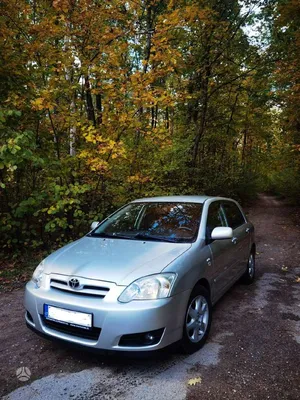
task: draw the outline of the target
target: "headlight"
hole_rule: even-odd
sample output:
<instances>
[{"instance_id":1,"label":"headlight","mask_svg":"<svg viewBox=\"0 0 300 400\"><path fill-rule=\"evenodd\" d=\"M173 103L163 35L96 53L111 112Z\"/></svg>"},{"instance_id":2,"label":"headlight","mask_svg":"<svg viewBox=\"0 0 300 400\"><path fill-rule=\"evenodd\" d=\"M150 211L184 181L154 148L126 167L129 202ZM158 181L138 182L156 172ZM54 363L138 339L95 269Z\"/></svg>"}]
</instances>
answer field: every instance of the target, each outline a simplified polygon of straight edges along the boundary
<instances>
[{"instance_id":1,"label":"headlight","mask_svg":"<svg viewBox=\"0 0 300 400\"><path fill-rule=\"evenodd\" d=\"M44 259L38 266L35 270L32 276L32 280L36 285L39 288L41 286L44 270Z\"/></svg>"},{"instance_id":2,"label":"headlight","mask_svg":"<svg viewBox=\"0 0 300 400\"><path fill-rule=\"evenodd\" d=\"M121 294L118 299L121 302L125 303L129 302L133 300L145 300L158 299L165 298L169 296L177 274L171 273L163 273L161 274L151 275L139 279L130 284Z\"/></svg>"}]
</instances>

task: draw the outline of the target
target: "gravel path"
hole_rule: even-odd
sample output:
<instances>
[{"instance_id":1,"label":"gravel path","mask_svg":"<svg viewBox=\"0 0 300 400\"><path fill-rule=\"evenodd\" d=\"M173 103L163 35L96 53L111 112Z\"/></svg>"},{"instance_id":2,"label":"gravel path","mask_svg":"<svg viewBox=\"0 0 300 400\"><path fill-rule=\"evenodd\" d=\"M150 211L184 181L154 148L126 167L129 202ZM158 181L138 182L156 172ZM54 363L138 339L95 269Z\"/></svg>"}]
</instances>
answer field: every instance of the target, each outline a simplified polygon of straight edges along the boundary
<instances>
[{"instance_id":1,"label":"gravel path","mask_svg":"<svg viewBox=\"0 0 300 400\"><path fill-rule=\"evenodd\" d=\"M9 399L54 399L150 399L239 399L286 399L300 399L300 282L295 282L300 275L300 233L299 210L289 206L270 196L261 196L257 203L250 211L250 219L255 224L257 240L257 281L251 286L235 285L214 307L213 322L209 341L202 350L189 357L169 351L154 357L146 357L139 359L121 356L102 356L71 350L40 338L26 328L23 321L22 290L0 294L0 394ZM30 379L24 383L16 378L16 370L21 367L28 367L31 373Z\"/></svg>"}]
</instances>

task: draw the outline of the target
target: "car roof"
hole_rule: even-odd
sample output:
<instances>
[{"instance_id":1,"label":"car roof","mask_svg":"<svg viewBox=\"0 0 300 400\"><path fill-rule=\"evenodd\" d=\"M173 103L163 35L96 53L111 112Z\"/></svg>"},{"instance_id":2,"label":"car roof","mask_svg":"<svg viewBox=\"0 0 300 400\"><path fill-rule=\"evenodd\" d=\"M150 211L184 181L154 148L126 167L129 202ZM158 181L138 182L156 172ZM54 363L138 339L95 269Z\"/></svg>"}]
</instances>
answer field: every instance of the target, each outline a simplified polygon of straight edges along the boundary
<instances>
[{"instance_id":1,"label":"car roof","mask_svg":"<svg viewBox=\"0 0 300 400\"><path fill-rule=\"evenodd\" d=\"M195 203L199 203L203 204L206 200L211 199L220 199L222 198L217 197L202 195L201 196L195 195L180 195L182 196L176 195L178 196L170 196L152 197L137 199L131 202L134 202L132 203L141 202L182 202Z\"/></svg>"}]
</instances>

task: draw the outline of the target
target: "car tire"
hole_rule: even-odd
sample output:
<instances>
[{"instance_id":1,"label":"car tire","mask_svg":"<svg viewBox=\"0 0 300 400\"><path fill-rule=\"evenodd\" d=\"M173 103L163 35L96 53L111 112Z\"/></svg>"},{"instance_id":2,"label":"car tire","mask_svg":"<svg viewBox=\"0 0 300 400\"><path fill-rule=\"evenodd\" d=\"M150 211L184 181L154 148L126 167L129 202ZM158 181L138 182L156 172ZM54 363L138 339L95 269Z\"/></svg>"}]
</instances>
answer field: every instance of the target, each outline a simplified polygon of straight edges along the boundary
<instances>
[{"instance_id":1,"label":"car tire","mask_svg":"<svg viewBox=\"0 0 300 400\"><path fill-rule=\"evenodd\" d=\"M241 279L242 279L242 283L247 284L247 285L252 284L255 278L255 256L254 251L251 251L251 252L248 259L246 271L245 272Z\"/></svg>"},{"instance_id":2,"label":"car tire","mask_svg":"<svg viewBox=\"0 0 300 400\"><path fill-rule=\"evenodd\" d=\"M193 353L201 348L205 343L209 334L212 317L212 307L210 295L207 289L200 285L197 285L193 290L190 296L186 311L184 320L183 333L181 344L181 348L185 354L189 354Z\"/></svg>"}]
</instances>

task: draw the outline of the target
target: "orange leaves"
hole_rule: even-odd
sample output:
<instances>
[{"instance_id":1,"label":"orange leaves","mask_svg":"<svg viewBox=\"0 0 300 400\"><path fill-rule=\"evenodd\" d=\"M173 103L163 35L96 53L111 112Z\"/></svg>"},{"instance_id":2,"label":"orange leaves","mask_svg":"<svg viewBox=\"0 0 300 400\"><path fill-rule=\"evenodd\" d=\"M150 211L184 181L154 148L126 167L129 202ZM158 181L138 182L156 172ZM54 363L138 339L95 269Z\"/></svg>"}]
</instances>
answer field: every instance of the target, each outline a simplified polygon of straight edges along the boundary
<instances>
[{"instance_id":1,"label":"orange leaves","mask_svg":"<svg viewBox=\"0 0 300 400\"><path fill-rule=\"evenodd\" d=\"M56 10L61 11L65 13L67 13L69 10L71 6L71 2L68 0L53 0L53 6Z\"/></svg>"},{"instance_id":2,"label":"orange leaves","mask_svg":"<svg viewBox=\"0 0 300 400\"><path fill-rule=\"evenodd\" d=\"M141 173L137 173L137 174L129 176L127 179L127 182L130 183L136 183L143 184L152 181L152 178L148 176L146 176Z\"/></svg>"},{"instance_id":3,"label":"orange leaves","mask_svg":"<svg viewBox=\"0 0 300 400\"><path fill-rule=\"evenodd\" d=\"M191 24L202 22L206 24L215 24L214 18L217 14L210 8L206 7L202 7L196 4L188 5L182 5L177 7L171 11L167 14L162 15L159 19L168 29L176 28L188 29L190 23ZM173 9L170 6L169 9Z\"/></svg>"},{"instance_id":4,"label":"orange leaves","mask_svg":"<svg viewBox=\"0 0 300 400\"><path fill-rule=\"evenodd\" d=\"M214 24L214 18L215 12L211 9L207 7L200 7L197 5L193 5L185 7L184 12L182 16L183 17L185 22L188 23L197 23L201 22L210 25L210 24Z\"/></svg>"}]
</instances>

